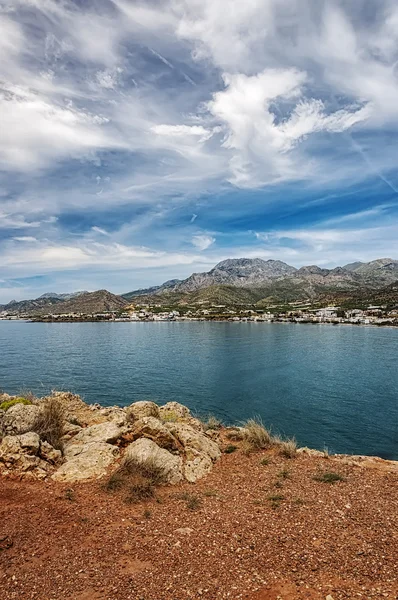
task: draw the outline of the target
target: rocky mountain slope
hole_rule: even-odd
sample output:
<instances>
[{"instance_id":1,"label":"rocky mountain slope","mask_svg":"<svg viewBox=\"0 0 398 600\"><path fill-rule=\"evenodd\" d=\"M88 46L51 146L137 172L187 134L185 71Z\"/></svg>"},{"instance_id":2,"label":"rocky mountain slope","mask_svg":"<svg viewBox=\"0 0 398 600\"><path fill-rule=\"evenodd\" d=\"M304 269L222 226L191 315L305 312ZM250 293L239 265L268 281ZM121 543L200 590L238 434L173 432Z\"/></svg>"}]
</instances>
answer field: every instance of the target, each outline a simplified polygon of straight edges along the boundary
<instances>
[{"instance_id":1,"label":"rocky mountain slope","mask_svg":"<svg viewBox=\"0 0 398 600\"><path fill-rule=\"evenodd\" d=\"M378 259L368 263L356 262L332 269L322 268L316 265L304 266L298 269L280 261L242 258L222 261L208 272L194 273L185 280L172 279L161 285L129 292L120 297L105 290L90 293L82 292L67 295L69 300L62 294L46 294L36 300L14 301L0 307L0 311L5 310L12 314L57 314L74 312L87 314L121 310L127 305L138 299L140 303L153 302L165 305L169 304L210 302L216 304L263 304L302 301L334 301L342 297L346 299L351 298L356 300L387 297L389 302L398 301L398 293L395 288L398 281L398 260L387 258Z\"/></svg>"},{"instance_id":2,"label":"rocky mountain slope","mask_svg":"<svg viewBox=\"0 0 398 600\"><path fill-rule=\"evenodd\" d=\"M398 281L398 261L389 258L376 260L369 263L352 263L343 267L327 269L312 265L297 269L280 261L242 258L223 261L206 273L195 273L185 280L173 285L168 284L146 293L131 292L124 296L132 299L138 296L161 303L182 302L203 302L203 301L238 304L255 303L260 300L272 302L303 300L312 300L345 292L361 296L379 290Z\"/></svg>"},{"instance_id":3,"label":"rocky mountain slope","mask_svg":"<svg viewBox=\"0 0 398 600\"><path fill-rule=\"evenodd\" d=\"M3 306L0 309L13 314L27 314L31 315L54 314L82 313L84 314L103 313L122 310L129 302L120 296L115 295L106 290L100 290L93 292L83 292L67 300L52 297L48 298L40 298L36 300L13 302Z\"/></svg>"}]
</instances>

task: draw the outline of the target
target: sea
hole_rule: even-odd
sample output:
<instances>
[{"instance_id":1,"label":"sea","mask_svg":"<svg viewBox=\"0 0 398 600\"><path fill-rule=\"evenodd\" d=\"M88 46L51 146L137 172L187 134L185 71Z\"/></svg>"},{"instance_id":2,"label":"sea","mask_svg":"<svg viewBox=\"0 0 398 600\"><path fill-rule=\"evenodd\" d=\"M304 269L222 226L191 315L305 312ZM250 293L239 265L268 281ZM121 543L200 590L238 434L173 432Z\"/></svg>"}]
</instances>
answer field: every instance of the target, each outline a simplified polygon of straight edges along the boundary
<instances>
[{"instance_id":1,"label":"sea","mask_svg":"<svg viewBox=\"0 0 398 600\"><path fill-rule=\"evenodd\" d=\"M68 390L80 395L89 403L126 406L136 401L150 399L160 404L170 401L182 402L198 415L215 415L226 424L238 424L256 416L275 433L296 438L299 444L331 452L373 455L398 460L398 329L343 325L239 322L142 322L58 323L33 323L21 321L0 321L0 389L11 394L23 394L26 389L43 396L53 390Z\"/></svg>"}]
</instances>

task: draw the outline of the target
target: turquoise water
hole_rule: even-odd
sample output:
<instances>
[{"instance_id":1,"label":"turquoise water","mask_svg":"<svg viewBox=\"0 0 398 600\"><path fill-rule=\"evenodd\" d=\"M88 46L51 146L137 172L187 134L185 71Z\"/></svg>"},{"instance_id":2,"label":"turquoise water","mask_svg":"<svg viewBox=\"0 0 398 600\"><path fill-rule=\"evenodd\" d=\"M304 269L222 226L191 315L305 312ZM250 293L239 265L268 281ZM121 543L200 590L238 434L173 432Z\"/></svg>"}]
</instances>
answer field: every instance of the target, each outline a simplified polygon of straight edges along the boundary
<instances>
[{"instance_id":1,"label":"turquoise water","mask_svg":"<svg viewBox=\"0 0 398 600\"><path fill-rule=\"evenodd\" d=\"M258 415L277 432L296 437L300 444L336 452L360 453L398 459L398 330L351 326L244 323L172 322L138 323L65 323L53 324L0 321L0 388L10 393L19 393L23 387L41 395L53 389L73 390L90 402L125 405L140 399L152 399L160 403L176 399L199 413L213 413L227 422L236 422Z\"/></svg>"}]
</instances>

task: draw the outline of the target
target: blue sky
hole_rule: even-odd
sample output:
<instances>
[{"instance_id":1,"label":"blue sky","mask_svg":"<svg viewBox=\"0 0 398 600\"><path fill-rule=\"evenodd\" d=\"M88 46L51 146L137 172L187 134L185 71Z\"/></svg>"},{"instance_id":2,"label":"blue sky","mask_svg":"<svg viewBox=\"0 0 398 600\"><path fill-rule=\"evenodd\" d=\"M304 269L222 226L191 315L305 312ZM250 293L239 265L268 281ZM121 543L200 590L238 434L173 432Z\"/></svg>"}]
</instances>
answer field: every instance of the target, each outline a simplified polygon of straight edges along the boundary
<instances>
[{"instance_id":1,"label":"blue sky","mask_svg":"<svg viewBox=\"0 0 398 600\"><path fill-rule=\"evenodd\" d=\"M395 0L216 0L83 0L2 0L0 10L0 303L53 291L106 288L118 293L206 270L227 257L257 257L279 259L295 266L310 264L337 266L353 261L398 256L398 6Z\"/></svg>"}]
</instances>

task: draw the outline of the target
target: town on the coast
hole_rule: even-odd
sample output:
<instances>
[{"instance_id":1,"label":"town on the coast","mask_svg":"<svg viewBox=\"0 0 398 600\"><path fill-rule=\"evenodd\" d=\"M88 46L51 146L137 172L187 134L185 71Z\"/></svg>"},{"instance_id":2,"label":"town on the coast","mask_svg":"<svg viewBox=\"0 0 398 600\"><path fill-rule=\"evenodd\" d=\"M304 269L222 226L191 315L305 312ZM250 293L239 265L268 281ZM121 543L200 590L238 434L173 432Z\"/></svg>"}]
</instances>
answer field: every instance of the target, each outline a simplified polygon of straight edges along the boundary
<instances>
[{"instance_id":1,"label":"town on the coast","mask_svg":"<svg viewBox=\"0 0 398 600\"><path fill-rule=\"evenodd\" d=\"M37 316L29 314L16 314L6 311L0 312L0 320L30 320L36 322L76 322L99 321L127 322L214 321L243 322L273 322L345 324L387 326L398 326L398 305L392 308L385 305L362 308L343 309L337 306L328 306L320 308L313 308L309 305L298 305L294 303L287 307L270 306L267 310L263 310L241 306L237 307L222 305L210 305L204 303L200 306L169 308L158 305L131 305L122 311L112 311L88 313L82 312L75 312L56 314L51 312Z\"/></svg>"}]
</instances>

